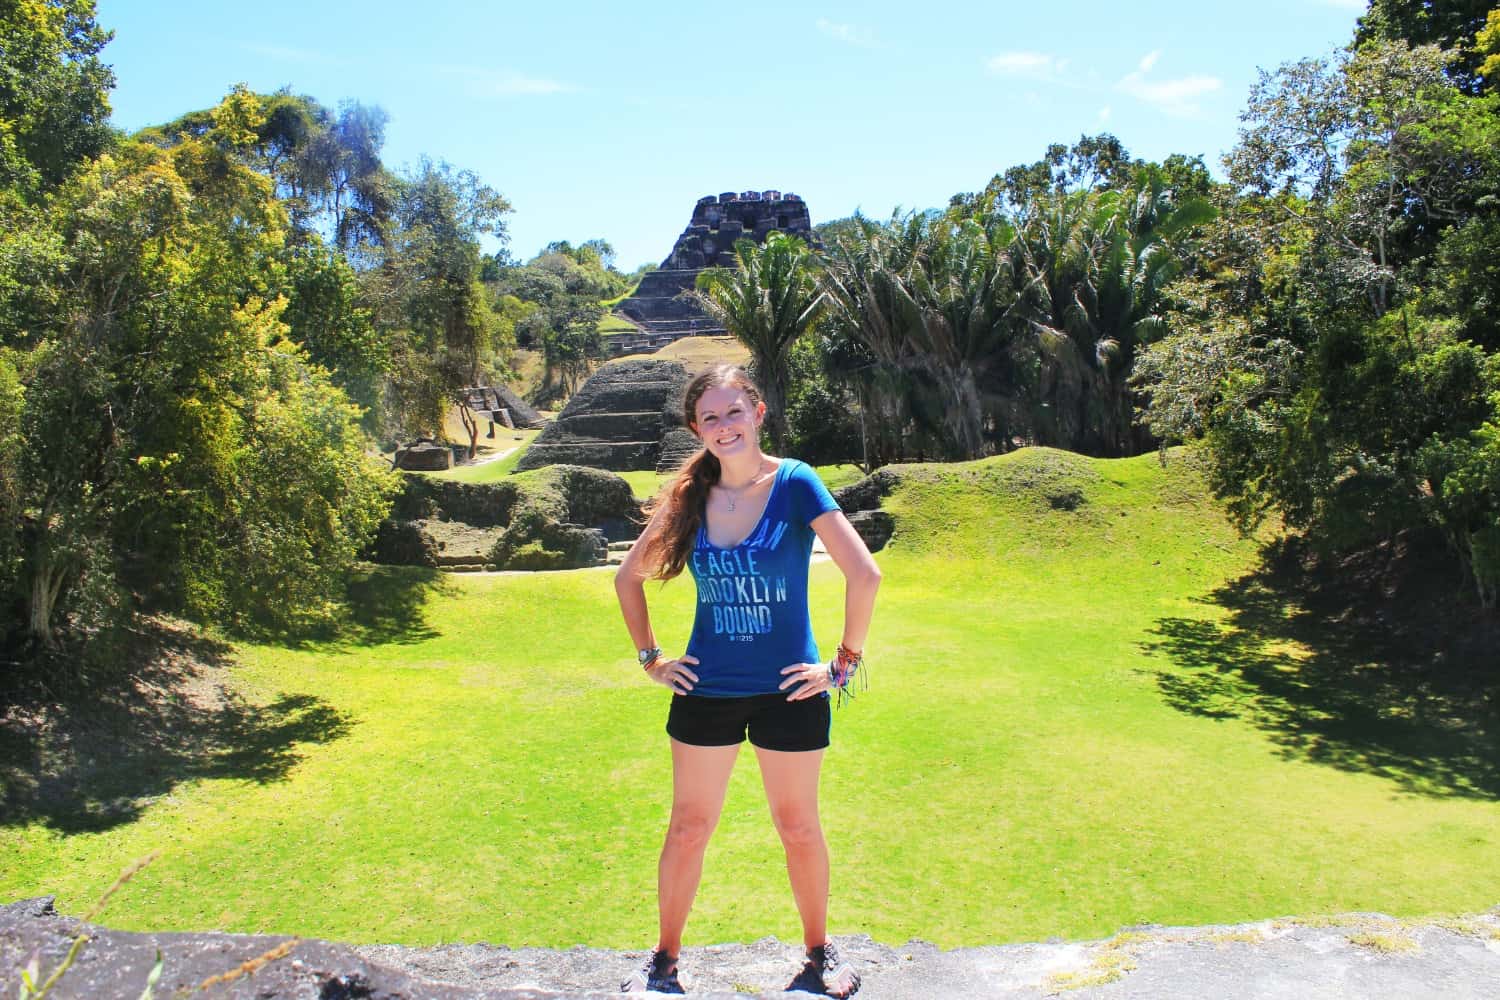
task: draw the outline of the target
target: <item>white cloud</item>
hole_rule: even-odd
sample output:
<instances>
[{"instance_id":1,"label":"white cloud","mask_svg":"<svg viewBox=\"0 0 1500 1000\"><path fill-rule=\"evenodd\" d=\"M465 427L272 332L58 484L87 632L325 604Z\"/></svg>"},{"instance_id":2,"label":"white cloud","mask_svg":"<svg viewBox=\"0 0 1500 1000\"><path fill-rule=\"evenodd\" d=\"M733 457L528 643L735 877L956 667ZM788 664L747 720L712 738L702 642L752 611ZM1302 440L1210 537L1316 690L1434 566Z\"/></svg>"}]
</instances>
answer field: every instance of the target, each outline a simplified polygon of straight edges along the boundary
<instances>
[{"instance_id":1,"label":"white cloud","mask_svg":"<svg viewBox=\"0 0 1500 1000\"><path fill-rule=\"evenodd\" d=\"M1218 77L1203 75L1191 75L1173 79L1153 80L1147 78L1148 73L1154 68L1160 56L1160 51L1153 51L1140 60L1139 68L1123 77L1116 85L1116 89L1151 105L1164 113L1178 117L1194 117L1202 111L1196 100L1222 89L1222 82Z\"/></svg>"},{"instance_id":2,"label":"white cloud","mask_svg":"<svg viewBox=\"0 0 1500 1000\"><path fill-rule=\"evenodd\" d=\"M1112 114L1112 108L1106 105L1099 110L1097 118L1098 123L1102 124L1108 121Z\"/></svg>"},{"instance_id":3,"label":"white cloud","mask_svg":"<svg viewBox=\"0 0 1500 1000\"><path fill-rule=\"evenodd\" d=\"M817 18L816 26L823 34L840 42L857 47L872 48L879 47L879 43L875 40L873 30L868 28L846 23L832 22L825 18Z\"/></svg>"},{"instance_id":4,"label":"white cloud","mask_svg":"<svg viewBox=\"0 0 1500 1000\"><path fill-rule=\"evenodd\" d=\"M1031 51L1008 51L987 59L986 68L992 74L1047 79L1061 74L1066 68L1069 62L1065 59L1059 59L1049 54Z\"/></svg>"}]
</instances>

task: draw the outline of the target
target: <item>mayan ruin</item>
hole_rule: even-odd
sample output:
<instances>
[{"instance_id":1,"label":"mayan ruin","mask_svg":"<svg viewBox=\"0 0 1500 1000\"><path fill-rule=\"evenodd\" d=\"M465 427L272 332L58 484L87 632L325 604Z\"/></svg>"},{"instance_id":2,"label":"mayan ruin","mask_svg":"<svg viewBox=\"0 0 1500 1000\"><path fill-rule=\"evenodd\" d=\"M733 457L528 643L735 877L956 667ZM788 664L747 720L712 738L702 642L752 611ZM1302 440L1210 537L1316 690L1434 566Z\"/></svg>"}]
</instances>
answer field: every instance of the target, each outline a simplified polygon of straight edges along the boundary
<instances>
[{"instance_id":1,"label":"mayan ruin","mask_svg":"<svg viewBox=\"0 0 1500 1000\"><path fill-rule=\"evenodd\" d=\"M698 199L691 220L657 270L646 275L633 295L621 302L614 311L640 328L640 334L615 337L612 347L616 354L652 351L683 337L724 334L724 329L712 320L684 293L692 289L699 273L709 267L732 267L734 242L747 237L761 244L772 230L795 235L817 245L806 203L796 194L774 190L727 192Z\"/></svg>"}]
</instances>

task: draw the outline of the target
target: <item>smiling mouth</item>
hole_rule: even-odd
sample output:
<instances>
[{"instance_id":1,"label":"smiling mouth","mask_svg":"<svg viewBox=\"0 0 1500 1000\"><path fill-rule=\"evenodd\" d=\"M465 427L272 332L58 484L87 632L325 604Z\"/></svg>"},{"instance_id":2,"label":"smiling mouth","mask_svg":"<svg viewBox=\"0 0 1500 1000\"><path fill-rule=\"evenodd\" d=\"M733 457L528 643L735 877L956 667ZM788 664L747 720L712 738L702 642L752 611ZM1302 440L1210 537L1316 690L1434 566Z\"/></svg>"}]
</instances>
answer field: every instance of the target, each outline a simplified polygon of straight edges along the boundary
<instances>
[{"instance_id":1,"label":"smiling mouth","mask_svg":"<svg viewBox=\"0 0 1500 1000\"><path fill-rule=\"evenodd\" d=\"M721 447L729 445L742 439L743 435L737 433L726 439L722 438L718 439L717 442Z\"/></svg>"}]
</instances>

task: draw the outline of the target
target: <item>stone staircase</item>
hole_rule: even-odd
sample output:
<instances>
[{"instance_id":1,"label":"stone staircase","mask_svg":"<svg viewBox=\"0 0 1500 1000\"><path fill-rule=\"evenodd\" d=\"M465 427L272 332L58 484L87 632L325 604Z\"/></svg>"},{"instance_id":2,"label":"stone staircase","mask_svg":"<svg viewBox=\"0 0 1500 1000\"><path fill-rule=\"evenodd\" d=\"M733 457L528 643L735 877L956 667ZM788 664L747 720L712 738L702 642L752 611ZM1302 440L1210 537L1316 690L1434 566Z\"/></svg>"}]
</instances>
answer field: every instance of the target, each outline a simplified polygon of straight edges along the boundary
<instances>
[{"instance_id":1,"label":"stone staircase","mask_svg":"<svg viewBox=\"0 0 1500 1000\"><path fill-rule=\"evenodd\" d=\"M668 431L661 441L659 457L656 466L656 473L661 474L672 474L678 470L701 449L701 442L692 432L680 427Z\"/></svg>"},{"instance_id":2,"label":"stone staircase","mask_svg":"<svg viewBox=\"0 0 1500 1000\"><path fill-rule=\"evenodd\" d=\"M636 336L622 335L617 341L621 350L654 349L686 336L710 336L724 333L724 328L708 317L689 295L702 268L688 269L675 268L650 272L643 278L635 293L617 306L616 312L642 329L642 333Z\"/></svg>"},{"instance_id":3,"label":"stone staircase","mask_svg":"<svg viewBox=\"0 0 1500 1000\"><path fill-rule=\"evenodd\" d=\"M600 369L577 391L555 421L541 432L520 460L519 472L554 464L574 464L615 471L656 469L661 459L663 439L674 429L682 429L681 397L689 377L683 366L669 361L643 360L611 363Z\"/></svg>"}]
</instances>

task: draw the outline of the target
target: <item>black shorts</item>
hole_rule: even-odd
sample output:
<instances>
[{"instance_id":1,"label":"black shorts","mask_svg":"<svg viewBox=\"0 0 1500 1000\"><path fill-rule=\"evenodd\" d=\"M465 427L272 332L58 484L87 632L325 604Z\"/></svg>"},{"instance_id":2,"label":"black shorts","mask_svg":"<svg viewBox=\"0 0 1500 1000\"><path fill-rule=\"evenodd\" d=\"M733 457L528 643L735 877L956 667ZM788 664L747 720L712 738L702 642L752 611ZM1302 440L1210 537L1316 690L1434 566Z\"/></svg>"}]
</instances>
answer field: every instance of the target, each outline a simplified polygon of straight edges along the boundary
<instances>
[{"instance_id":1,"label":"black shorts","mask_svg":"<svg viewBox=\"0 0 1500 1000\"><path fill-rule=\"evenodd\" d=\"M768 750L799 752L828 748L831 721L830 700L827 694L789 702L784 692L742 697L709 697L690 695L673 695L666 731L674 740L694 746L736 746L748 737L753 746Z\"/></svg>"}]
</instances>

